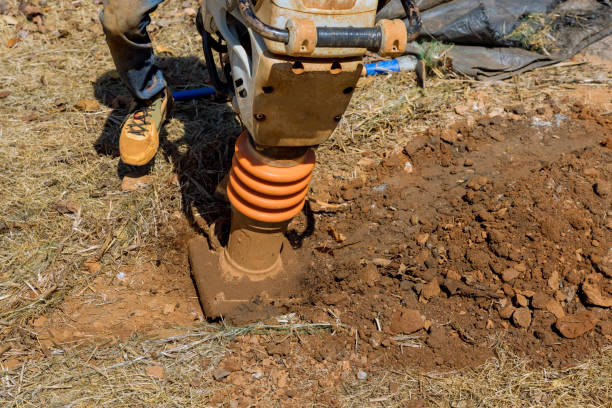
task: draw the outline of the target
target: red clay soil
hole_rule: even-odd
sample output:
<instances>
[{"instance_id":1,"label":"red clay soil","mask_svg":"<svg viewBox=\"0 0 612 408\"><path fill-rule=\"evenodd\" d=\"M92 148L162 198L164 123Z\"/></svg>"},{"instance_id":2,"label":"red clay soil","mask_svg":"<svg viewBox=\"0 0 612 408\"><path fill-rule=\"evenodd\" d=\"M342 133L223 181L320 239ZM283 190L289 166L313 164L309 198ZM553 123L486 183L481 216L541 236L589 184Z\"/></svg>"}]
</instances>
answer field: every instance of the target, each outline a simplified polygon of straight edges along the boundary
<instances>
[{"instance_id":1,"label":"red clay soil","mask_svg":"<svg viewBox=\"0 0 612 408\"><path fill-rule=\"evenodd\" d=\"M289 305L276 305L279 313L294 313L305 321L341 323L342 327L312 335L246 336L234 344L221 366L227 369L224 380L233 384L247 399L252 390L245 379L263 365L274 371L274 380L287 398L312 398L310 394L335 388L345 376L363 370L363 375L383 367L418 367L424 370L444 370L477 365L492 357L495 342L503 341L516 353L529 357L536 365L562 367L587 357L612 341L612 321L610 310L612 295L612 118L578 104L562 109L552 103L541 112L525 112L522 106L508 107L503 117L485 118L469 124L457 123L446 129L432 129L400 150L379 157L368 153L358 163L353 179L330 177L313 184L311 208L293 222L289 236L296 245L296 255L310 258L302 298ZM168 244L141 265L120 271L111 281L101 278L63 304L62 310L32 323L47 349L90 339L123 339L133 333L188 325L203 319L189 273L184 234L191 229L176 213L177 221L165 228ZM321 370L328 374L315 380L320 391L300 389L302 383ZM320 202L331 203L325 211Z\"/></svg>"},{"instance_id":2,"label":"red clay soil","mask_svg":"<svg viewBox=\"0 0 612 408\"><path fill-rule=\"evenodd\" d=\"M367 169L363 177L342 183L331 179L328 186L315 185L315 191L327 191L332 201L349 203L350 210L319 218L313 243L316 263L311 269L308 285L310 304L298 308L298 313L313 321L330 320L329 313L357 330L359 347L368 354L368 366L376 362L394 365L417 365L424 369L447 368L476 364L491 356L490 347L501 333L516 352L529 356L538 364L557 366L582 358L612 340L612 323L609 310L612 299L612 190L612 150L601 144L612 135L611 122L577 106L573 111L532 122L517 117L484 119L471 126L459 124L442 131L435 130L405 146L402 154L392 155ZM401 347L407 334L417 335L425 347ZM314 339L313 351L332 344L332 337ZM340 344L353 348L349 335Z\"/></svg>"}]
</instances>

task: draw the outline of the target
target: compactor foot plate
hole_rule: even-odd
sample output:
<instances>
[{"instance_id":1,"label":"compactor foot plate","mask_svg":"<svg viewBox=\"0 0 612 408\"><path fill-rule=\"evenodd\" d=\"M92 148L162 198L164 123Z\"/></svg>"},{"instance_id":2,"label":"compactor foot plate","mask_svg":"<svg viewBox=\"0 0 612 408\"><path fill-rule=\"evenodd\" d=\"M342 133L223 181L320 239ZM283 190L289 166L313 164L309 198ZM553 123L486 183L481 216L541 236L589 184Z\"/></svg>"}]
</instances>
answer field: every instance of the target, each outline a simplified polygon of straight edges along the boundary
<instances>
[{"instance_id":1,"label":"compactor foot plate","mask_svg":"<svg viewBox=\"0 0 612 408\"><path fill-rule=\"evenodd\" d=\"M277 314L283 313L281 307L294 302L299 292L303 278L298 267L293 250L286 240L281 253L282 268L276 275L257 280L241 275L239 271L231 270L231 266L223 258L223 251L214 251L210 249L207 240L203 237L199 236L192 239L189 243L189 258L191 266L191 270L206 317L211 318L230 318L235 321L258 320Z\"/></svg>"}]
</instances>

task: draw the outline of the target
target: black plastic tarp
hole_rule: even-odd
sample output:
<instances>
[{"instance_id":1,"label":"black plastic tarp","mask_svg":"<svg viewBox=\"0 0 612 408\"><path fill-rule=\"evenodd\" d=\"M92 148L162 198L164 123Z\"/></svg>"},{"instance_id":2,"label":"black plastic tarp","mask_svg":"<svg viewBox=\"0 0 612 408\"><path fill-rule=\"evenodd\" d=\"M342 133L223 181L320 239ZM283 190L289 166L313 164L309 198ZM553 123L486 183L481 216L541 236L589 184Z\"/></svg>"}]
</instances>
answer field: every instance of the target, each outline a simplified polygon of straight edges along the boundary
<instances>
[{"instance_id":1,"label":"black plastic tarp","mask_svg":"<svg viewBox=\"0 0 612 408\"><path fill-rule=\"evenodd\" d=\"M422 0L415 3L421 10L423 27L419 41L435 40L453 45L447 52L447 56L451 59L454 70L481 79L490 78L501 79L526 70L554 63L571 57L588 45L612 33L612 8L608 0L448 0ZM515 30L531 16L537 16L545 20L549 45L538 49L519 35L515 35ZM406 15L399 0L392 0L378 13L377 18L402 18ZM416 54L416 47L409 45L408 50Z\"/></svg>"}]
</instances>

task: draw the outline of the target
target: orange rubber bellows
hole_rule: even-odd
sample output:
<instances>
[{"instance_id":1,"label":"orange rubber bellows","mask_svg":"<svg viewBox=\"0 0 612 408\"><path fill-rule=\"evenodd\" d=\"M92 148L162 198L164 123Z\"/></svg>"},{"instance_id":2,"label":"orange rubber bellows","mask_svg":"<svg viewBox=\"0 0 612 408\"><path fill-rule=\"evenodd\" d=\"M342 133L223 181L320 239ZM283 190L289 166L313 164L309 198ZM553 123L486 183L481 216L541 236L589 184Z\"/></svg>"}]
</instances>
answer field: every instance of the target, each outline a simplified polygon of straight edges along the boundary
<instances>
[{"instance_id":1,"label":"orange rubber bellows","mask_svg":"<svg viewBox=\"0 0 612 408\"><path fill-rule=\"evenodd\" d=\"M292 161L292 165L286 166L274 165L265 161L262 157L255 152L248 139L248 132L244 131L236 143L227 191L228 197L233 207L242 214L252 219L263 222L272 223L288 221L300 212L303 207L308 190L308 184L311 178L315 162L314 150L310 149L301 157Z\"/></svg>"}]
</instances>

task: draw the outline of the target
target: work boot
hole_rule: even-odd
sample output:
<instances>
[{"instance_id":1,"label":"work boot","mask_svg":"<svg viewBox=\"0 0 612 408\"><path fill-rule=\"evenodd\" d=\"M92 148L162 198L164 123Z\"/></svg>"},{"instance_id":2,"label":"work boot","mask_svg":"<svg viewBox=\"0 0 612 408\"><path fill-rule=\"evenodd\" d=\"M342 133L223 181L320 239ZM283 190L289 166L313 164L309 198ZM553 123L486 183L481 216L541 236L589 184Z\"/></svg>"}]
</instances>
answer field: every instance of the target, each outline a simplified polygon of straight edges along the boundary
<instances>
[{"instance_id":1,"label":"work boot","mask_svg":"<svg viewBox=\"0 0 612 408\"><path fill-rule=\"evenodd\" d=\"M161 128L171 109L173 100L170 91L165 89L158 97L146 104L140 104L136 108L126 119L123 124L119 141L119 149L121 158L126 164L140 166L144 165L151 161L155 155L159 146L159 135Z\"/></svg>"}]
</instances>

